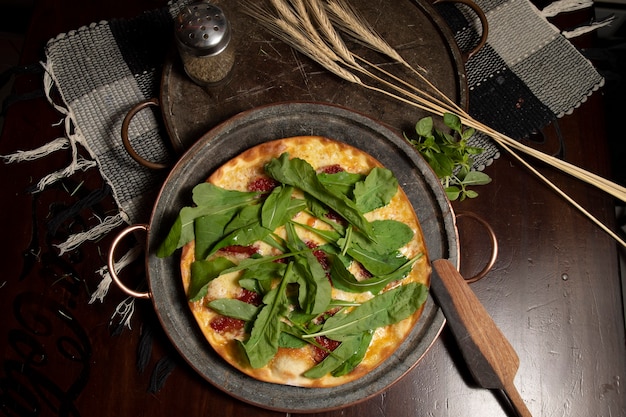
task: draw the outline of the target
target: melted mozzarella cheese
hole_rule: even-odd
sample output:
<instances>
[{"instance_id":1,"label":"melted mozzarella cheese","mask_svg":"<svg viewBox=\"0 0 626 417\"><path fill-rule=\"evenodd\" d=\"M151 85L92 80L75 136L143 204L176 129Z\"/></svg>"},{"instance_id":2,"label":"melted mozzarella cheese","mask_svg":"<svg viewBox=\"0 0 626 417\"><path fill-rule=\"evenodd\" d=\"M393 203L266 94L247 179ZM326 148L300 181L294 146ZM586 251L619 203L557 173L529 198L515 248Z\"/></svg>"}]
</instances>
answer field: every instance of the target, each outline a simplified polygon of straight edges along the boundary
<instances>
[{"instance_id":1,"label":"melted mozzarella cheese","mask_svg":"<svg viewBox=\"0 0 626 417\"><path fill-rule=\"evenodd\" d=\"M266 382L308 387L331 387L355 380L383 362L406 337L419 317L421 309L412 316L399 323L375 330L371 345L360 365L353 372L341 377L326 376L318 379L304 378L302 374L315 365L313 346L296 349L281 348L267 366L253 370L242 355L240 347L232 334L222 334L211 329L210 322L218 315L205 305L208 300L223 298L235 298L240 290L237 280L240 274L234 273L215 279L209 286L208 293L204 300L190 304L193 313L207 339L219 355L232 365L248 375ZM348 172L366 174L381 164L370 156L346 144L319 137L294 137L265 143L250 149L225 164L209 177L208 181L222 188L245 191L251 182L264 175L263 167L272 158L277 157L284 152L307 161L316 170L332 165L338 165ZM366 214L368 220L393 219L407 224L414 232L414 239L400 250L409 259L422 252L426 254L421 230L413 209L401 189L387 206ZM422 256L404 282L418 282L428 285L430 268L427 256ZM184 248L181 263L181 271L185 290L189 286L190 266L193 261L193 242ZM372 297L372 293L349 293L332 288L332 298L362 303ZM304 213L299 213L295 221L317 228L327 228L326 224ZM309 240L318 244L326 243L315 234L299 228L299 236L305 241ZM259 250L262 255L275 254L275 249L263 243L258 243ZM278 235L285 236L284 229L275 230Z\"/></svg>"}]
</instances>

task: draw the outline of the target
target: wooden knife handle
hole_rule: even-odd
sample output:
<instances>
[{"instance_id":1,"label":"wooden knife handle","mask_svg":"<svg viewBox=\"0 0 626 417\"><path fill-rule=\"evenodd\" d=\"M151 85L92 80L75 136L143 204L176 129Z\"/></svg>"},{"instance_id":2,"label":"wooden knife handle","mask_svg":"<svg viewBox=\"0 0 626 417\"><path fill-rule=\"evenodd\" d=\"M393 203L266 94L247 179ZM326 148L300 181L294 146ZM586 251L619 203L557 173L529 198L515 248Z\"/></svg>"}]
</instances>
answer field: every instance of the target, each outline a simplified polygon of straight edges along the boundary
<instances>
[{"instance_id":1,"label":"wooden knife handle","mask_svg":"<svg viewBox=\"0 0 626 417\"><path fill-rule=\"evenodd\" d=\"M446 317L448 325L452 331L470 371L478 384L485 388L503 390L520 417L531 417L530 413L515 387L513 382L519 366L519 359L515 351L458 271L449 261L441 259L433 262L433 276L431 280L431 289Z\"/></svg>"}]
</instances>

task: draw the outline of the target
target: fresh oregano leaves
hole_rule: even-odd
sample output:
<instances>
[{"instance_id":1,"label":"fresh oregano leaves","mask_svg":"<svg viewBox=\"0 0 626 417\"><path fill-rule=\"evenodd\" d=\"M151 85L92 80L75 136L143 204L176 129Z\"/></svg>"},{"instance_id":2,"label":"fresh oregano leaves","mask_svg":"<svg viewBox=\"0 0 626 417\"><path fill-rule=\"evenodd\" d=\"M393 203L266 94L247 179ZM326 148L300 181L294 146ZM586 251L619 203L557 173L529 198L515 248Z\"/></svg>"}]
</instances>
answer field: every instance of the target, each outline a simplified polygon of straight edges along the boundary
<instances>
[{"instance_id":1,"label":"fresh oregano leaves","mask_svg":"<svg viewBox=\"0 0 626 417\"><path fill-rule=\"evenodd\" d=\"M444 124L451 129L452 134L440 131L434 125L432 117L427 117L419 120L415 126L416 138L410 136L405 133L405 137L425 159L442 182L447 196L452 201L478 197L478 193L469 187L488 184L492 179L483 172L472 170L474 161L473 157L485 151L481 148L468 146L468 140L476 131L472 128L464 129L459 117L451 113L445 113L443 117Z\"/></svg>"}]
</instances>

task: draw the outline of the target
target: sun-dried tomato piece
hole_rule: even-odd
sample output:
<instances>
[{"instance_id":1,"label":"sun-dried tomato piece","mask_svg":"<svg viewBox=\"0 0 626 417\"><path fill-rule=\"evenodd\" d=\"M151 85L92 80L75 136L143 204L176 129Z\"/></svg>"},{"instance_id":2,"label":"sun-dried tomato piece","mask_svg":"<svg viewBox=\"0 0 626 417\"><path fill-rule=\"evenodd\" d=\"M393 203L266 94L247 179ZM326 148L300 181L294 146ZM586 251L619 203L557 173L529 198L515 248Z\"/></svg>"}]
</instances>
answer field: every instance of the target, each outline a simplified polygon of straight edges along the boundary
<instances>
[{"instance_id":1,"label":"sun-dried tomato piece","mask_svg":"<svg viewBox=\"0 0 626 417\"><path fill-rule=\"evenodd\" d=\"M335 165L331 165L323 167L322 167L320 171L327 174L334 174L345 171L345 169L338 164L333 164Z\"/></svg>"},{"instance_id":2,"label":"sun-dried tomato piece","mask_svg":"<svg viewBox=\"0 0 626 417\"><path fill-rule=\"evenodd\" d=\"M221 333L229 333L241 330L244 326L245 322L242 320L230 317L220 315L214 318L210 323L210 327L215 331Z\"/></svg>"},{"instance_id":3,"label":"sun-dried tomato piece","mask_svg":"<svg viewBox=\"0 0 626 417\"><path fill-rule=\"evenodd\" d=\"M325 271L329 270L330 267L327 255L324 251L318 249L313 251L313 254L321 265L322 267ZM306 244L310 249L314 249L318 247L316 243L311 241L307 241Z\"/></svg>"},{"instance_id":4,"label":"sun-dried tomato piece","mask_svg":"<svg viewBox=\"0 0 626 417\"><path fill-rule=\"evenodd\" d=\"M365 279L372 278L373 276L368 270L364 268L362 264L358 263L356 263L358 269L357 274L358 274L360 278Z\"/></svg>"},{"instance_id":5,"label":"sun-dried tomato piece","mask_svg":"<svg viewBox=\"0 0 626 417\"><path fill-rule=\"evenodd\" d=\"M254 192L262 192L266 193L271 191L279 185L279 183L273 179L266 177L259 177L251 181L248 185L248 190Z\"/></svg>"},{"instance_id":6,"label":"sun-dried tomato piece","mask_svg":"<svg viewBox=\"0 0 626 417\"><path fill-rule=\"evenodd\" d=\"M242 288L240 293L237 299L246 303L256 306L258 306L262 304L262 297L256 292L252 291Z\"/></svg>"},{"instance_id":7,"label":"sun-dried tomato piece","mask_svg":"<svg viewBox=\"0 0 626 417\"><path fill-rule=\"evenodd\" d=\"M254 246L230 245L232 246L227 246L218 250L221 252L234 255L245 255L249 257L253 255L258 253L258 248Z\"/></svg>"},{"instance_id":8,"label":"sun-dried tomato piece","mask_svg":"<svg viewBox=\"0 0 626 417\"><path fill-rule=\"evenodd\" d=\"M345 221L339 214L332 210L329 210L325 215L325 217L336 222L340 224L345 224Z\"/></svg>"},{"instance_id":9,"label":"sun-dried tomato piece","mask_svg":"<svg viewBox=\"0 0 626 417\"><path fill-rule=\"evenodd\" d=\"M341 342L329 339L325 336L319 336L315 337L315 341L322 347L314 346L314 360L318 363L325 359L329 354L329 352L334 350L339 346Z\"/></svg>"}]
</instances>

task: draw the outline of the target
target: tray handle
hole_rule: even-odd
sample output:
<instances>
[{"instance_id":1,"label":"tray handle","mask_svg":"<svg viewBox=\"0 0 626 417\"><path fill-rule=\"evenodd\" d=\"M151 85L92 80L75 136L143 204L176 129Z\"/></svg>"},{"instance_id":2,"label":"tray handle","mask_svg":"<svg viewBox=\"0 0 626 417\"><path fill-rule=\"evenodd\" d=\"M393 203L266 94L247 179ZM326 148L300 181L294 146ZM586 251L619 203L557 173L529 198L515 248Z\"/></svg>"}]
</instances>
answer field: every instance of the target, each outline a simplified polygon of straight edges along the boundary
<instances>
[{"instance_id":1,"label":"tray handle","mask_svg":"<svg viewBox=\"0 0 626 417\"><path fill-rule=\"evenodd\" d=\"M143 230L147 233L150 227L146 224L137 224L135 225L129 226L119 233L112 243L108 254L107 263L108 269L112 279L121 290L128 295L136 298L145 299L151 298L150 293L148 292L137 292L127 287L120 279L115 269L115 262L114 255L117 247L124 237L138 230Z\"/></svg>"},{"instance_id":2,"label":"tray handle","mask_svg":"<svg viewBox=\"0 0 626 417\"><path fill-rule=\"evenodd\" d=\"M461 51L461 55L465 63L471 57L477 53L481 49L485 46L488 38L489 28L488 22L485 14L479 6L471 0L435 0L433 3L434 5L442 3L458 3L466 5L469 8L476 14L481 24L481 37L476 45L469 51Z\"/></svg>"},{"instance_id":3,"label":"tray handle","mask_svg":"<svg viewBox=\"0 0 626 417\"><path fill-rule=\"evenodd\" d=\"M132 107L126 115L123 121L121 129L121 134L123 145L130 156L141 165L151 169L158 170L169 168L170 165L147 160L138 154L130 142L128 130L131 121L137 113L145 108L152 106L159 107L161 102L156 98L149 98L151 99L144 100Z\"/></svg>"},{"instance_id":4,"label":"tray handle","mask_svg":"<svg viewBox=\"0 0 626 417\"><path fill-rule=\"evenodd\" d=\"M483 269L473 276L469 278L465 278L465 282L471 283L475 282L483 278L493 267L497 259L498 253L498 242L494 231L486 220L472 212L458 212L456 215L456 219L467 217L471 218L483 226L487 233L491 244L491 252L490 257Z\"/></svg>"}]
</instances>

